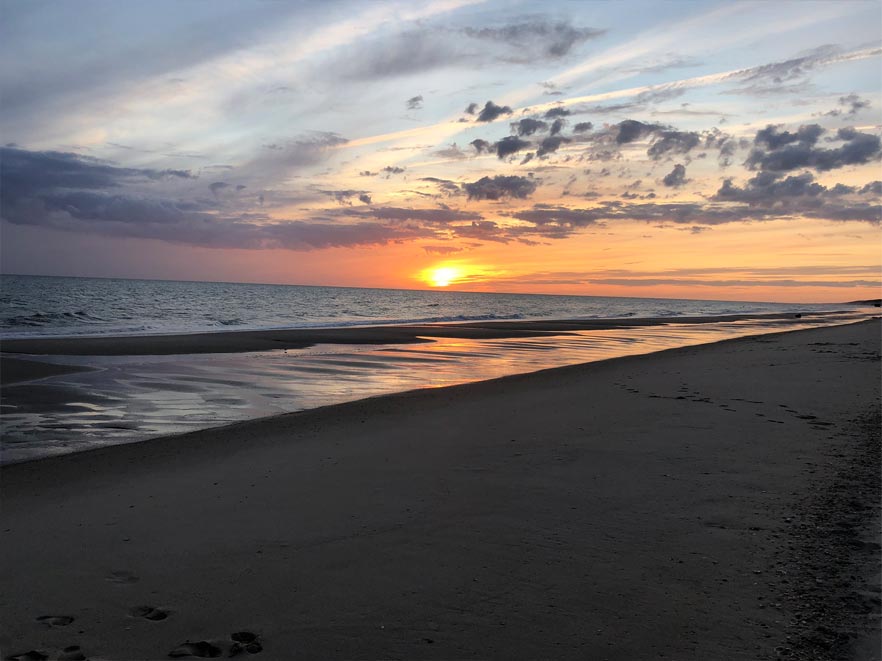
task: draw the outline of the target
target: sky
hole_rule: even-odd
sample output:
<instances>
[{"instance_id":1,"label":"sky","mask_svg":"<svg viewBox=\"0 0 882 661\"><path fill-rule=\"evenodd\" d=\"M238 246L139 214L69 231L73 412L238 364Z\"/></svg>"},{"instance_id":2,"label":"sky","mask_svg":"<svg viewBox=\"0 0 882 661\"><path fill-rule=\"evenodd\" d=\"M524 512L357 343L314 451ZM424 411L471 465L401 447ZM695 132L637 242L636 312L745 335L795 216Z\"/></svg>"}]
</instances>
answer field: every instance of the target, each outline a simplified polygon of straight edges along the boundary
<instances>
[{"instance_id":1,"label":"sky","mask_svg":"<svg viewBox=\"0 0 882 661\"><path fill-rule=\"evenodd\" d=\"M3 273L284 283L346 286L767 301L833 302L879 297L882 267L880 137L882 133L882 6L878 1L708 2L428 0L424 2L221 0L131 2L105 1L0 0L0 255Z\"/></svg>"}]
</instances>

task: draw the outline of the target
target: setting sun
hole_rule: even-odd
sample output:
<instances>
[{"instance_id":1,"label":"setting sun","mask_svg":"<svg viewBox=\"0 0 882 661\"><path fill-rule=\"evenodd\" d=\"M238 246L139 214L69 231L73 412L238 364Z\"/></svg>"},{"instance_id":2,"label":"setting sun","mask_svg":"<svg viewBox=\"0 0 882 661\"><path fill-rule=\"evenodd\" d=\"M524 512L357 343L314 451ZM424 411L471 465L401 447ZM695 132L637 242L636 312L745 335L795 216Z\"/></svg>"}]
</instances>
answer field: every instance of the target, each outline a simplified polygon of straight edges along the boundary
<instances>
[{"instance_id":1,"label":"setting sun","mask_svg":"<svg viewBox=\"0 0 882 661\"><path fill-rule=\"evenodd\" d=\"M429 285L435 287L446 287L462 278L464 273L460 267L446 266L430 268L426 273L426 280Z\"/></svg>"}]
</instances>

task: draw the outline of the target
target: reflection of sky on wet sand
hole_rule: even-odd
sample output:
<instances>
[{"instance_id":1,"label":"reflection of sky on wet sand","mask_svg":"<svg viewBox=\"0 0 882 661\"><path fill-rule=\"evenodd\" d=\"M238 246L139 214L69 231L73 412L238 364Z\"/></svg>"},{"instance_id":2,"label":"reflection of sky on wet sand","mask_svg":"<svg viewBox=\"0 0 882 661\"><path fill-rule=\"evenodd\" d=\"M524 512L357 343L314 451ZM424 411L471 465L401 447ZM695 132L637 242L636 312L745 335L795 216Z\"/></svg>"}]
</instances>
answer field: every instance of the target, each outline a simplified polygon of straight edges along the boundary
<instances>
[{"instance_id":1,"label":"reflection of sky on wet sand","mask_svg":"<svg viewBox=\"0 0 882 661\"><path fill-rule=\"evenodd\" d=\"M3 403L3 461L9 462L129 442L265 416L424 387L439 387L554 367L704 343L733 337L828 325L861 317L807 317L797 320L760 320L694 325L673 324L614 330L577 332L571 335L491 340L441 339L431 343L408 345L324 345L297 350L236 354L211 354L178 356L52 357L52 362L89 366L97 370L59 376L6 388Z\"/></svg>"}]
</instances>

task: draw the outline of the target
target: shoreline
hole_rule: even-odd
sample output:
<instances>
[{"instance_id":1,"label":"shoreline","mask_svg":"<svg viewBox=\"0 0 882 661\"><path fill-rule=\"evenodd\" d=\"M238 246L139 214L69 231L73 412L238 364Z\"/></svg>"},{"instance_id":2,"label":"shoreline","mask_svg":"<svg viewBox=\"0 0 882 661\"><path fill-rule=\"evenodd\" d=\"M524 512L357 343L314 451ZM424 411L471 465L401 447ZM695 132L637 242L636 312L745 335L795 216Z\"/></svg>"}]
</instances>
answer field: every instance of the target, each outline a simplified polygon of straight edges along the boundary
<instances>
[{"instance_id":1,"label":"shoreline","mask_svg":"<svg viewBox=\"0 0 882 661\"><path fill-rule=\"evenodd\" d=\"M673 324L706 324L755 320L792 320L861 312L857 309L825 312L740 314L707 316L524 320L445 322L433 324L350 326L344 327L225 331L139 335L51 337L4 339L0 345L0 358L4 354L35 355L167 355L206 353L234 353L280 349L302 349L318 344L404 344L430 341L425 338L496 339L561 335L579 331L622 329Z\"/></svg>"},{"instance_id":2,"label":"shoreline","mask_svg":"<svg viewBox=\"0 0 882 661\"><path fill-rule=\"evenodd\" d=\"M860 585L840 585L841 577L879 554L873 522L878 516L878 426L853 427L867 414L878 414L878 321L730 340L438 389L406 392L138 443L3 467L7 602L0 605L4 648L14 652L79 644L88 657L158 659L186 640L229 646L229 632L246 629L260 634L265 658L513 658L647 658L662 653L679 658L776 659L776 647L792 650L791 658L835 644L837 660L873 628L872 607L853 595L875 580L861 572ZM130 613L145 604L168 613L163 621L147 621ZM75 617L71 627L46 626L35 619L46 614ZM818 574L829 556L838 558L833 577ZM861 483L840 482L862 464ZM844 515L852 517L846 530L835 527Z\"/></svg>"}]
</instances>

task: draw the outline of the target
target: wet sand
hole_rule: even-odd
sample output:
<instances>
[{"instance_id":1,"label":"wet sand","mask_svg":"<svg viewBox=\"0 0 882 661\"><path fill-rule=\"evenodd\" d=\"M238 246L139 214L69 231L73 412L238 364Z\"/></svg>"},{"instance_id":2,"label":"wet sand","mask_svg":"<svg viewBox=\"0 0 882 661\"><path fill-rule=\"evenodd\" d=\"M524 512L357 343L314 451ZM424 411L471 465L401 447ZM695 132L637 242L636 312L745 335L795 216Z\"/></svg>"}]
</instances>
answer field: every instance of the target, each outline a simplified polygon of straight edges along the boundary
<instances>
[{"instance_id":1,"label":"wet sand","mask_svg":"<svg viewBox=\"0 0 882 661\"><path fill-rule=\"evenodd\" d=\"M212 353L229 353L304 348L317 344L397 344L423 342L429 337L444 338L491 339L560 335L574 331L630 328L668 324L699 324L758 319L795 320L800 316L774 313L718 316L616 319L559 320L473 322L460 324L446 323L426 325L415 325L221 332L135 336L12 339L3 341L2 351L6 353L53 355L158 355ZM824 317L823 313L810 316Z\"/></svg>"},{"instance_id":2,"label":"wet sand","mask_svg":"<svg viewBox=\"0 0 882 661\"><path fill-rule=\"evenodd\" d=\"M92 659L151 659L252 650L262 659L656 659L874 658L879 642L869 635L879 623L879 322L872 322L731 341L445 388L382 397L135 444L8 466L2 470L3 521L0 647L5 655L39 650L55 659L70 645Z\"/></svg>"}]
</instances>

